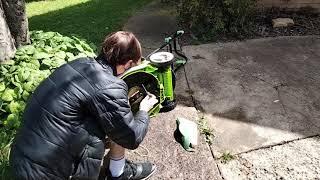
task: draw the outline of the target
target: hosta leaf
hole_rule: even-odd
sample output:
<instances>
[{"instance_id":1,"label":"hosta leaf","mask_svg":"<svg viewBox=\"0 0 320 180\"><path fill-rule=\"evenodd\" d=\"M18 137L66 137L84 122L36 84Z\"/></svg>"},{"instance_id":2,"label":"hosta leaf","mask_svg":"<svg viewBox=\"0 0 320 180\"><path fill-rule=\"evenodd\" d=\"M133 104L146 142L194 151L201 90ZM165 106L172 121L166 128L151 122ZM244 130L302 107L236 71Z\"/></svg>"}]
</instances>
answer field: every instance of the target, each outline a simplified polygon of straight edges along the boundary
<instances>
[{"instance_id":1,"label":"hosta leaf","mask_svg":"<svg viewBox=\"0 0 320 180\"><path fill-rule=\"evenodd\" d=\"M26 62L22 62L18 65L21 67L26 67L28 64Z\"/></svg>"},{"instance_id":2,"label":"hosta leaf","mask_svg":"<svg viewBox=\"0 0 320 180\"><path fill-rule=\"evenodd\" d=\"M23 55L25 54L25 50L23 49L18 49L15 54L16 56Z\"/></svg>"},{"instance_id":3,"label":"hosta leaf","mask_svg":"<svg viewBox=\"0 0 320 180\"><path fill-rule=\"evenodd\" d=\"M66 52L66 55L68 59L73 58L74 58L74 55L72 53L68 52Z\"/></svg>"},{"instance_id":4,"label":"hosta leaf","mask_svg":"<svg viewBox=\"0 0 320 180\"><path fill-rule=\"evenodd\" d=\"M6 67L5 66L1 66L1 74L6 74L8 71Z\"/></svg>"},{"instance_id":5,"label":"hosta leaf","mask_svg":"<svg viewBox=\"0 0 320 180\"><path fill-rule=\"evenodd\" d=\"M31 55L35 53L35 47L31 45L25 45L27 46L23 46L24 51L25 49L26 54Z\"/></svg>"},{"instance_id":6,"label":"hosta leaf","mask_svg":"<svg viewBox=\"0 0 320 180\"><path fill-rule=\"evenodd\" d=\"M63 51L60 51L56 53L55 56L62 59L65 59L66 55L67 54Z\"/></svg>"},{"instance_id":7,"label":"hosta leaf","mask_svg":"<svg viewBox=\"0 0 320 180\"><path fill-rule=\"evenodd\" d=\"M45 46L43 49L46 53L50 53L53 49L53 48L49 46Z\"/></svg>"},{"instance_id":8,"label":"hosta leaf","mask_svg":"<svg viewBox=\"0 0 320 180\"><path fill-rule=\"evenodd\" d=\"M82 57L86 57L88 56L84 53L80 53L76 56L74 57L78 58Z\"/></svg>"},{"instance_id":9,"label":"hosta leaf","mask_svg":"<svg viewBox=\"0 0 320 180\"><path fill-rule=\"evenodd\" d=\"M45 66L50 67L51 66L51 62L53 62L49 59L45 59L42 61L42 65L47 65Z\"/></svg>"},{"instance_id":10,"label":"hosta leaf","mask_svg":"<svg viewBox=\"0 0 320 180\"><path fill-rule=\"evenodd\" d=\"M16 114L9 114L7 118L4 122L4 125L9 128L18 128L20 125L19 116Z\"/></svg>"},{"instance_id":11,"label":"hosta leaf","mask_svg":"<svg viewBox=\"0 0 320 180\"><path fill-rule=\"evenodd\" d=\"M20 99L22 95L23 89L21 86L21 84L19 84L14 90L15 94L14 92L14 98L19 99Z\"/></svg>"},{"instance_id":12,"label":"hosta leaf","mask_svg":"<svg viewBox=\"0 0 320 180\"><path fill-rule=\"evenodd\" d=\"M29 68L34 69L38 69L40 66L40 64L38 60L31 60L29 64L28 65Z\"/></svg>"},{"instance_id":13,"label":"hosta leaf","mask_svg":"<svg viewBox=\"0 0 320 180\"><path fill-rule=\"evenodd\" d=\"M11 77L11 83L15 86L17 87L20 86L20 82L16 82L14 78L15 77Z\"/></svg>"},{"instance_id":14,"label":"hosta leaf","mask_svg":"<svg viewBox=\"0 0 320 180\"><path fill-rule=\"evenodd\" d=\"M95 56L94 51L86 42L75 37L70 38L54 32L31 31L31 35L30 37L32 44L20 47L17 51L14 58L10 61L5 61L11 64L0 64L0 118L1 116L0 124L10 128L15 128L19 127L22 113L25 107L25 103L36 88L41 82L51 74L55 69L69 61L73 60L79 57Z\"/></svg>"},{"instance_id":15,"label":"hosta leaf","mask_svg":"<svg viewBox=\"0 0 320 180\"><path fill-rule=\"evenodd\" d=\"M33 82L29 81L31 82L24 83L23 88L24 90L28 92L32 92L34 88Z\"/></svg>"},{"instance_id":16,"label":"hosta leaf","mask_svg":"<svg viewBox=\"0 0 320 180\"><path fill-rule=\"evenodd\" d=\"M68 48L66 44L63 44L58 47L58 48L64 52L65 50L66 52Z\"/></svg>"},{"instance_id":17,"label":"hosta leaf","mask_svg":"<svg viewBox=\"0 0 320 180\"><path fill-rule=\"evenodd\" d=\"M52 59L52 60L51 64L52 68L56 68L66 63L67 62L63 59L55 58L57 59Z\"/></svg>"},{"instance_id":18,"label":"hosta leaf","mask_svg":"<svg viewBox=\"0 0 320 180\"><path fill-rule=\"evenodd\" d=\"M83 47L79 44L75 44L75 47L81 52L85 51L84 50Z\"/></svg>"},{"instance_id":19,"label":"hosta leaf","mask_svg":"<svg viewBox=\"0 0 320 180\"><path fill-rule=\"evenodd\" d=\"M80 43L81 45L86 51L93 52L93 51L89 45L83 42Z\"/></svg>"},{"instance_id":20,"label":"hosta leaf","mask_svg":"<svg viewBox=\"0 0 320 180\"><path fill-rule=\"evenodd\" d=\"M41 75L44 77L42 78L47 78L51 73L51 71L49 70L43 70L41 73Z\"/></svg>"},{"instance_id":21,"label":"hosta leaf","mask_svg":"<svg viewBox=\"0 0 320 180\"><path fill-rule=\"evenodd\" d=\"M53 38L56 34L56 32L48 32L44 33L43 39L44 38L45 39L49 39Z\"/></svg>"},{"instance_id":22,"label":"hosta leaf","mask_svg":"<svg viewBox=\"0 0 320 180\"><path fill-rule=\"evenodd\" d=\"M21 110L21 105L17 102L13 101L12 100L8 106L11 113L13 113L18 114Z\"/></svg>"},{"instance_id":23,"label":"hosta leaf","mask_svg":"<svg viewBox=\"0 0 320 180\"><path fill-rule=\"evenodd\" d=\"M33 57L36 59L44 59L49 58L53 56L54 55L43 52L36 52Z\"/></svg>"},{"instance_id":24,"label":"hosta leaf","mask_svg":"<svg viewBox=\"0 0 320 180\"><path fill-rule=\"evenodd\" d=\"M15 93L13 89L6 89L3 93L1 99L4 101L12 101L14 98Z\"/></svg>"},{"instance_id":25,"label":"hosta leaf","mask_svg":"<svg viewBox=\"0 0 320 180\"><path fill-rule=\"evenodd\" d=\"M21 82L17 74L15 75L14 76L14 80L16 83L20 83Z\"/></svg>"},{"instance_id":26,"label":"hosta leaf","mask_svg":"<svg viewBox=\"0 0 320 180\"><path fill-rule=\"evenodd\" d=\"M29 92L25 90L24 92L23 90L22 97L25 101L27 101L30 95L30 93Z\"/></svg>"},{"instance_id":27,"label":"hosta leaf","mask_svg":"<svg viewBox=\"0 0 320 180\"><path fill-rule=\"evenodd\" d=\"M23 69L19 71L18 74L18 75L20 82L23 82L27 80L30 75L30 71L26 70L28 69L23 70Z\"/></svg>"},{"instance_id":28,"label":"hosta leaf","mask_svg":"<svg viewBox=\"0 0 320 180\"><path fill-rule=\"evenodd\" d=\"M20 106L20 113L23 113L24 108L25 110L26 104L24 101L20 101L18 102Z\"/></svg>"},{"instance_id":29,"label":"hosta leaf","mask_svg":"<svg viewBox=\"0 0 320 180\"><path fill-rule=\"evenodd\" d=\"M13 60L6 60L6 61L1 63L1 65L12 65L16 62Z\"/></svg>"},{"instance_id":30,"label":"hosta leaf","mask_svg":"<svg viewBox=\"0 0 320 180\"><path fill-rule=\"evenodd\" d=\"M9 73L13 73L17 68L17 66L11 66L9 70Z\"/></svg>"},{"instance_id":31,"label":"hosta leaf","mask_svg":"<svg viewBox=\"0 0 320 180\"><path fill-rule=\"evenodd\" d=\"M0 85L0 92L4 91L6 87L4 82L1 82Z\"/></svg>"},{"instance_id":32,"label":"hosta leaf","mask_svg":"<svg viewBox=\"0 0 320 180\"><path fill-rule=\"evenodd\" d=\"M66 47L71 49L75 48L75 46L68 42L69 43L65 43L65 45L68 46Z\"/></svg>"}]
</instances>

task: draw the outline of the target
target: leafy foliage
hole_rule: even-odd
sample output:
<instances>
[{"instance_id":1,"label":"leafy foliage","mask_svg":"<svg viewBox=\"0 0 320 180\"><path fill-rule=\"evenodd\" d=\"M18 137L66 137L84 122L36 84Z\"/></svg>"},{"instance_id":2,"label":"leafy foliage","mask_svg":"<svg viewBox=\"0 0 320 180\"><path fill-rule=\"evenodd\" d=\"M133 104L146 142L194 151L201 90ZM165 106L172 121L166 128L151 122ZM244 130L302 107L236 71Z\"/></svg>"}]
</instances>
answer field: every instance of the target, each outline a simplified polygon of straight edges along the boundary
<instances>
[{"instance_id":1,"label":"leafy foliage","mask_svg":"<svg viewBox=\"0 0 320 180\"><path fill-rule=\"evenodd\" d=\"M17 128L20 126L21 118L28 99L38 85L58 67L79 57L85 57L87 56L94 57L95 55L93 48L89 46L86 42L76 37L67 37L55 32L49 32L35 31L31 33L31 38L32 44L24 46L17 50L16 54L13 60L6 62L6 64L0 64L0 179L11 179L9 162L10 146Z\"/></svg>"},{"instance_id":2,"label":"leafy foliage","mask_svg":"<svg viewBox=\"0 0 320 180\"><path fill-rule=\"evenodd\" d=\"M180 22L187 25L197 36L203 39L210 39L215 38L222 35L241 36L241 35L249 32L248 30L250 27L250 20L255 4L256 0L181 0L178 9Z\"/></svg>"},{"instance_id":3,"label":"leafy foliage","mask_svg":"<svg viewBox=\"0 0 320 180\"><path fill-rule=\"evenodd\" d=\"M0 131L0 179L7 180L12 179L10 172L10 168L8 159L9 159L10 150L10 146L13 139L13 134L14 136L15 131L2 131L4 130Z\"/></svg>"},{"instance_id":4,"label":"leafy foliage","mask_svg":"<svg viewBox=\"0 0 320 180\"><path fill-rule=\"evenodd\" d=\"M68 62L80 57L94 57L95 55L94 50L84 41L76 37L67 37L55 32L49 32L35 31L31 33L31 38L32 44L24 46L17 50L16 54L13 60L10 61L5 64L1 64L0 69L0 128L1 126L8 130L12 130L17 129L20 125L21 117L26 105L26 102L36 87L58 67Z\"/></svg>"},{"instance_id":5,"label":"leafy foliage","mask_svg":"<svg viewBox=\"0 0 320 180\"><path fill-rule=\"evenodd\" d=\"M212 145L214 136L213 129L210 128L208 124L207 120L204 115L201 115L200 120L199 118L198 124L200 131L200 133L204 135L205 137L205 141L210 145Z\"/></svg>"},{"instance_id":6,"label":"leafy foliage","mask_svg":"<svg viewBox=\"0 0 320 180\"><path fill-rule=\"evenodd\" d=\"M221 163L225 164L236 158L236 157L229 152L224 152L221 157L220 160L221 158Z\"/></svg>"}]
</instances>

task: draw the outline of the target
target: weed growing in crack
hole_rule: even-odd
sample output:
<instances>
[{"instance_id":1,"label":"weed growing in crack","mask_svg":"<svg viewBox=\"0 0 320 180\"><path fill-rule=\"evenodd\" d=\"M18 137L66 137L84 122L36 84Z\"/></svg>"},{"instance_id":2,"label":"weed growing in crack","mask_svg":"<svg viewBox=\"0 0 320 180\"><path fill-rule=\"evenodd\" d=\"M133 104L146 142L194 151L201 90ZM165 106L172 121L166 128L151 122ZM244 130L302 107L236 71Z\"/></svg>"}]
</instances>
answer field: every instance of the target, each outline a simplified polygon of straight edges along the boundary
<instances>
[{"instance_id":1,"label":"weed growing in crack","mask_svg":"<svg viewBox=\"0 0 320 180\"><path fill-rule=\"evenodd\" d=\"M205 135L205 139L208 144L211 145L213 141L214 136L213 132L213 128L212 130L208 125L206 118L205 119L204 115L201 115L200 120L199 118L198 124L200 131L200 133Z\"/></svg>"},{"instance_id":2,"label":"weed growing in crack","mask_svg":"<svg viewBox=\"0 0 320 180\"><path fill-rule=\"evenodd\" d=\"M229 152L224 152L220 159L221 159L221 163L225 164L234 159L235 159L235 156L233 155Z\"/></svg>"}]
</instances>

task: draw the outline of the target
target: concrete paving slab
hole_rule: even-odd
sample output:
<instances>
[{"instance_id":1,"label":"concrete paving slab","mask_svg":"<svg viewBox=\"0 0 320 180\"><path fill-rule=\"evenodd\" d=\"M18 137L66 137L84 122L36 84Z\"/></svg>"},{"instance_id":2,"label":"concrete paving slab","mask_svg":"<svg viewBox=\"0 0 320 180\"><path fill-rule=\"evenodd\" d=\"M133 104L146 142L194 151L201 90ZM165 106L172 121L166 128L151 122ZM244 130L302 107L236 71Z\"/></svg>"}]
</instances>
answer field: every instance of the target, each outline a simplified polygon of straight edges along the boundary
<instances>
[{"instance_id":1,"label":"concrete paving slab","mask_svg":"<svg viewBox=\"0 0 320 180\"><path fill-rule=\"evenodd\" d=\"M238 179L236 180L259 179L261 180L268 179L320 179L320 137L313 137L288 143L280 146L276 146L247 153L242 154L238 156L233 160L225 164L219 163L220 168L223 176L226 180L231 180Z\"/></svg>"},{"instance_id":2,"label":"concrete paving slab","mask_svg":"<svg viewBox=\"0 0 320 180\"><path fill-rule=\"evenodd\" d=\"M186 67L187 76L198 108L204 112L207 119L215 131L215 139L212 146L215 156L219 157L223 152L228 151L238 153L253 149L294 139L314 135L320 133L320 94L318 90L320 86L320 37L281 37L275 38L252 40L241 42L218 44L208 44L196 46L184 46L184 51L190 59Z\"/></svg>"},{"instance_id":3,"label":"concrete paving slab","mask_svg":"<svg viewBox=\"0 0 320 180\"><path fill-rule=\"evenodd\" d=\"M199 139L200 142L196 149L196 152L186 152L181 145L175 141L173 134L176 128L176 122L177 117L183 117L192 120L197 120L197 111L192 107L187 107L178 105L173 111L166 113L162 113L151 119L149 131L144 141L138 149L128 152L128 158L137 161L143 161L148 160L155 163L157 166L157 171L152 179L167 179L184 180L188 179L192 180L197 179L208 179L217 180L221 178L217 169L217 166L211 154L210 149L202 136Z\"/></svg>"},{"instance_id":4,"label":"concrete paving slab","mask_svg":"<svg viewBox=\"0 0 320 180\"><path fill-rule=\"evenodd\" d=\"M128 22L124 25L123 29L134 33L141 43L143 48L143 53L145 56L154 50L159 47L164 43L164 39L166 35L172 33L177 30L177 23L175 14L175 10L170 6L164 3L160 3L160 0L157 0L152 2L145 7L140 11L130 18L129 18Z\"/></svg>"}]
</instances>

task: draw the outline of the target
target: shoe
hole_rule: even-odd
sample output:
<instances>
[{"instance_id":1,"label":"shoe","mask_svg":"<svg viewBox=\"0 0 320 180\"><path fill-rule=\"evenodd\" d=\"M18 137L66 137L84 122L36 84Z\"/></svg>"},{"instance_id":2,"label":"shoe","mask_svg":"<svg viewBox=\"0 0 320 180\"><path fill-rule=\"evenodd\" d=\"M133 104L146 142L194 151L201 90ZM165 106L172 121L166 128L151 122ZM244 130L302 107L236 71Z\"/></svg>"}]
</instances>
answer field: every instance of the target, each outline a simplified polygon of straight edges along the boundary
<instances>
[{"instance_id":1,"label":"shoe","mask_svg":"<svg viewBox=\"0 0 320 180\"><path fill-rule=\"evenodd\" d=\"M152 176L156 170L156 165L153 164L149 162L141 163L134 163L130 161L126 160L126 164L125 165L123 174L119 177L111 177L111 173L107 173L109 174L109 178L107 179L116 180L146 180Z\"/></svg>"}]
</instances>

